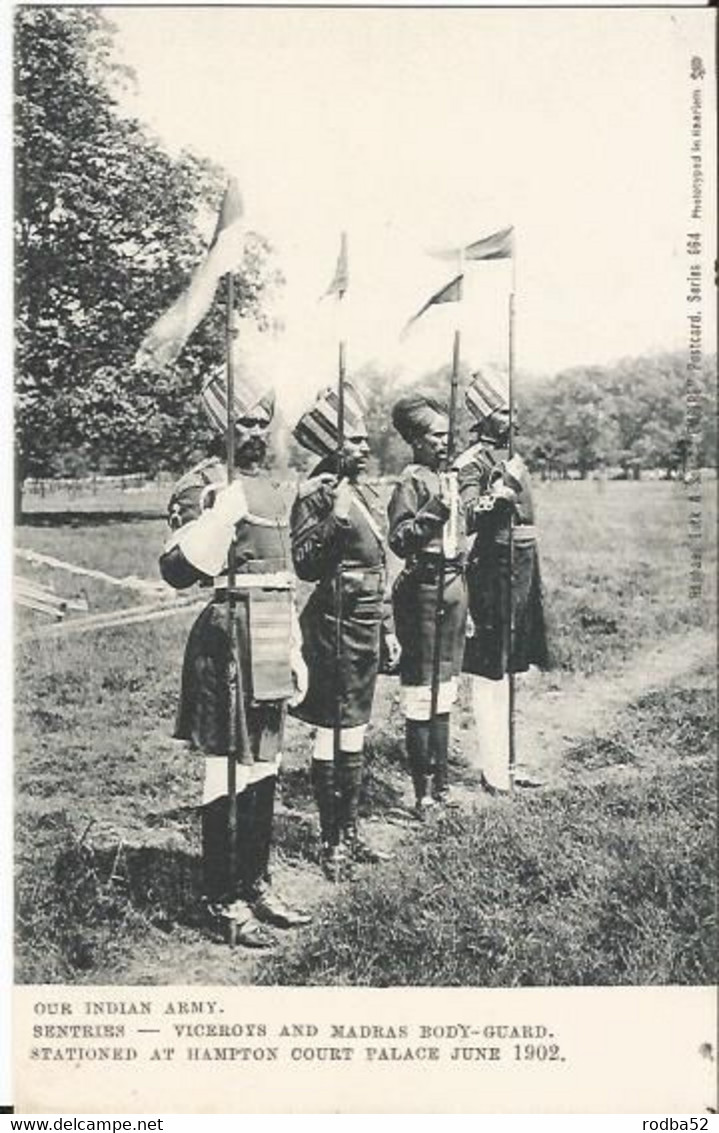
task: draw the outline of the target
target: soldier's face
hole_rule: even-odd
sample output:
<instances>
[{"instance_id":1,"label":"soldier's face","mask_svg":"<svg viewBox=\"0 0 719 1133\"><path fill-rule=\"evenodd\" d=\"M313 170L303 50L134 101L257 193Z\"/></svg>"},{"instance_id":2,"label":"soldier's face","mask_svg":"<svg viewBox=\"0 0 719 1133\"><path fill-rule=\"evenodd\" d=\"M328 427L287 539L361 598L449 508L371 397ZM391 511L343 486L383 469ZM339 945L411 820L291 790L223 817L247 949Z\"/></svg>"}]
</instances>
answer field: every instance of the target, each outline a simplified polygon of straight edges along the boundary
<instances>
[{"instance_id":1,"label":"soldier's face","mask_svg":"<svg viewBox=\"0 0 719 1133\"><path fill-rule=\"evenodd\" d=\"M438 468L446 458L448 449L448 418L443 414L435 413L426 431L417 440L414 446L415 456L418 462L432 469Z\"/></svg>"},{"instance_id":2,"label":"soldier's face","mask_svg":"<svg viewBox=\"0 0 719 1133\"><path fill-rule=\"evenodd\" d=\"M240 466L260 463L265 458L268 446L270 418L259 410L237 420L235 427L235 455L236 461Z\"/></svg>"},{"instance_id":3,"label":"soldier's face","mask_svg":"<svg viewBox=\"0 0 719 1133\"><path fill-rule=\"evenodd\" d=\"M352 435L345 437L343 451L344 472L351 478L355 477L366 470L370 453L366 430L357 428Z\"/></svg>"},{"instance_id":4,"label":"soldier's face","mask_svg":"<svg viewBox=\"0 0 719 1133\"><path fill-rule=\"evenodd\" d=\"M510 426L510 414L508 408L503 408L494 412L487 420L489 426L492 434L500 444L506 444L509 438ZM512 422L512 431L517 433L517 420L515 411Z\"/></svg>"}]
</instances>

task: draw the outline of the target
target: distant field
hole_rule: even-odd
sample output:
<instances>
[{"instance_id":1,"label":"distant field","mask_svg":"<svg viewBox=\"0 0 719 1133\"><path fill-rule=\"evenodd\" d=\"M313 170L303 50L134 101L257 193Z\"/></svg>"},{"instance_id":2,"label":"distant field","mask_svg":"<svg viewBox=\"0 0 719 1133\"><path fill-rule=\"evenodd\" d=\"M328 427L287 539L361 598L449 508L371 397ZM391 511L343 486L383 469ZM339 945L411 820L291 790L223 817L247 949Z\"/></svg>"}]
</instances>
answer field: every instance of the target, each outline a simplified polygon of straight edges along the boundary
<instances>
[{"instance_id":1,"label":"distant field","mask_svg":"<svg viewBox=\"0 0 719 1133\"><path fill-rule=\"evenodd\" d=\"M685 489L680 483L551 483L537 485L542 566L555 669L524 682L520 697L527 760L552 767L556 781L534 799L472 809L471 730L465 706L456 716L454 774L468 801L462 817L434 831L412 854L412 876L396 864L368 874L349 893L328 887L315 864L316 828L307 769L311 733L292 721L287 732L283 800L277 821L278 875L284 886L320 912L324 945L313 929L264 965L210 942L199 927L198 799L201 765L171 739L181 659L192 615L184 613L139 625L38 638L31 635L48 622L24 611L17 618L16 742L18 978L30 982L347 982L351 983L700 982L711 979L711 885L716 786L707 749L716 714L707 673L682 651L689 640L703 649L714 624L715 486L704 485L703 601L689 598L690 545ZM165 537L164 498L134 505L141 519L102 498L80 515L33 513L17 532L16 546L109 574L157 580L156 557ZM417 841L415 832L390 827L389 816L407 793L394 681L382 679L372 729L366 788L379 839ZM545 751L530 726L541 715L561 719L584 693L588 706L611 699L612 682L641 666L657 644L677 673L650 698L659 673L642 672L643 694L573 745ZM380 964L372 943L386 910L421 887L438 889L425 926L445 924L444 946L431 956L402 943ZM147 602L139 593L17 559L18 571L70 596L84 589L93 613ZM396 921L409 942L419 929L410 896ZM481 856L488 846L496 866L469 876L467 862ZM354 966L339 959L355 948L358 933L369 942ZM669 943L651 959L650 941L670 926ZM668 915L688 892L692 916ZM616 778L620 767L634 767L631 784ZM479 934L480 954L464 946ZM559 833L556 851L546 852L554 830ZM527 917L535 920L534 936L526 938ZM547 889L544 915L534 906ZM603 931L590 931L599 914Z\"/></svg>"}]
</instances>

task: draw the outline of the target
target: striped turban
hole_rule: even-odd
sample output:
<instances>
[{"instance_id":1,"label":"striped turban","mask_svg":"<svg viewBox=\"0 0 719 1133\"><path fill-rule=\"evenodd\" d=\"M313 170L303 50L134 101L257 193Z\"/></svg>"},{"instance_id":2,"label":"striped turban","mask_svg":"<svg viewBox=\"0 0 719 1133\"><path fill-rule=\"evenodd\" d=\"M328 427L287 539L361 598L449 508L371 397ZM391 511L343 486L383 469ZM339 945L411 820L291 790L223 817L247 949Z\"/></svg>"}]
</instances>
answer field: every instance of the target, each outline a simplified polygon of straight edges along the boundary
<instances>
[{"instance_id":1,"label":"striped turban","mask_svg":"<svg viewBox=\"0 0 719 1133\"><path fill-rule=\"evenodd\" d=\"M434 417L438 414L444 414L444 409L434 398L420 393L414 393L401 398L394 406L392 410L392 423L403 439L410 445L430 428Z\"/></svg>"},{"instance_id":2,"label":"striped turban","mask_svg":"<svg viewBox=\"0 0 719 1133\"><path fill-rule=\"evenodd\" d=\"M235 420L261 412L266 415L268 425L274 416L275 402L275 394L273 390L260 391L245 375L237 375L234 381L234 412ZM201 402L210 422L219 432L224 433L227 428L227 385L226 368L224 364L215 369L203 385L201 393Z\"/></svg>"},{"instance_id":3,"label":"striped turban","mask_svg":"<svg viewBox=\"0 0 719 1133\"><path fill-rule=\"evenodd\" d=\"M338 388L331 386L321 391L312 406L300 418L293 431L293 436L303 447L323 458L336 452L339 444L338 414L339 400ZM366 407L361 395L349 381L343 384L344 398L344 436L350 436L359 429L364 432L366 428L364 416Z\"/></svg>"},{"instance_id":4,"label":"striped turban","mask_svg":"<svg viewBox=\"0 0 719 1133\"><path fill-rule=\"evenodd\" d=\"M465 400L468 410L481 423L494 413L509 409L507 397L481 372L477 372L473 376L472 382L467 389L465 395Z\"/></svg>"}]
</instances>

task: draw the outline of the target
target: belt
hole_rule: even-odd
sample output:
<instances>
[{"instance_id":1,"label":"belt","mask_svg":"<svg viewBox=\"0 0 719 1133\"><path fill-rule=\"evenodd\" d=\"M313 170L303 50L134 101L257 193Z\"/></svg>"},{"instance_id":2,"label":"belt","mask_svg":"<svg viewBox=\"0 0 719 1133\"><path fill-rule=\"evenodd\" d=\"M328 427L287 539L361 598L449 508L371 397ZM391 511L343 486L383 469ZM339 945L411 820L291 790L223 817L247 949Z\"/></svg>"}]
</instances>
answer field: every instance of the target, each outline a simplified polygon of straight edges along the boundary
<instances>
[{"instance_id":1,"label":"belt","mask_svg":"<svg viewBox=\"0 0 719 1133\"><path fill-rule=\"evenodd\" d=\"M439 556L435 559L418 559L408 565L408 572L410 576L424 582L437 582L443 565L445 576L451 577L462 572L465 561L461 558L446 559L443 561Z\"/></svg>"},{"instance_id":2,"label":"belt","mask_svg":"<svg viewBox=\"0 0 719 1133\"><path fill-rule=\"evenodd\" d=\"M244 593L254 589L289 591L294 589L295 583L294 577L287 572L280 572L251 574L238 572L235 578L233 593ZM224 595L229 589L227 576L219 576L214 579L212 584L216 595Z\"/></svg>"},{"instance_id":3,"label":"belt","mask_svg":"<svg viewBox=\"0 0 719 1133\"><path fill-rule=\"evenodd\" d=\"M385 568L380 566L368 568L341 566L337 576L342 580L357 584L374 593L378 593L384 590L385 582ZM335 579L324 579L325 587L332 586Z\"/></svg>"},{"instance_id":4,"label":"belt","mask_svg":"<svg viewBox=\"0 0 719 1133\"><path fill-rule=\"evenodd\" d=\"M512 529L512 538L514 543L526 543L535 542L537 538L537 530L534 524L515 524ZM509 544L509 528L498 531L495 537L495 541L500 544Z\"/></svg>"}]
</instances>

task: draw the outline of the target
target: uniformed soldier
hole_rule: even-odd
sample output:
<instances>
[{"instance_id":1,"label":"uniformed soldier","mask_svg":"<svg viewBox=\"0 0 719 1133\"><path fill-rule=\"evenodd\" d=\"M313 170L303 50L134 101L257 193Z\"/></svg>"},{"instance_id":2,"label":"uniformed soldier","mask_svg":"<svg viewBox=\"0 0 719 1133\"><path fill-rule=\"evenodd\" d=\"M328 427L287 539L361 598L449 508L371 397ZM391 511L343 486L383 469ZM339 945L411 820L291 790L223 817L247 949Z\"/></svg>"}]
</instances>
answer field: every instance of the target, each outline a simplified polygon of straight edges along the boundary
<instances>
[{"instance_id":1,"label":"uniformed soldier","mask_svg":"<svg viewBox=\"0 0 719 1133\"><path fill-rule=\"evenodd\" d=\"M525 672L530 665L547 666L547 653L537 541L530 478L525 464L517 454L509 460L510 411L505 397L488 378L477 372L466 394L466 404L476 423L474 444L457 459L460 495L468 532L473 540L468 557L466 574L472 635L467 638L463 667L472 677L472 702L478 740L478 758L485 788L492 793L505 792L510 788L509 744L509 672ZM539 784L529 775L516 776L515 782L526 787ZM510 522L513 522L511 587L510 582Z\"/></svg>"},{"instance_id":2,"label":"uniformed soldier","mask_svg":"<svg viewBox=\"0 0 719 1133\"><path fill-rule=\"evenodd\" d=\"M406 748L416 801L416 814L421 820L433 804L448 802L448 762L450 709L456 698L457 680L461 668L466 616L466 599L462 557L465 536L460 520L456 473L440 471L447 458L448 418L437 402L423 394L413 394L398 400L391 413L394 426L413 450L413 462L405 468L389 502L389 546L406 563L393 587L395 625L401 648L400 671L403 709L406 720ZM437 709L432 718L432 680L436 642L439 650L439 681ZM439 623L437 612L442 559L444 563L444 582Z\"/></svg>"},{"instance_id":3,"label":"uniformed soldier","mask_svg":"<svg viewBox=\"0 0 719 1133\"><path fill-rule=\"evenodd\" d=\"M186 647L176 734L205 756L202 820L203 869L209 913L225 930L232 924L236 941L250 947L267 947L275 940L266 925L287 928L309 920L282 902L270 885L269 867L275 789L287 702L305 689L306 671L300 653L291 568L287 505L280 486L262 470L274 408L274 394L261 394L246 380L236 382L236 473L229 487L225 466L217 459L204 460L175 485L168 508L171 533L159 562L162 576L179 590L196 583L212 589L212 598L193 626ZM235 876L229 869L227 759L233 731L235 739L237 793L236 812L238 850ZM224 367L213 374L203 388L202 401L210 419L221 434L226 428L226 388ZM233 540L236 573L234 593L228 592L228 556ZM228 604L232 607L234 631L231 637ZM235 717L230 728L231 705Z\"/></svg>"},{"instance_id":4,"label":"uniformed soldier","mask_svg":"<svg viewBox=\"0 0 719 1133\"><path fill-rule=\"evenodd\" d=\"M338 393L334 388L323 391L295 427L294 436L305 447L322 458L308 481L300 487L291 512L292 549L295 568L300 578L317 583L301 614L303 653L309 672L309 686L304 700L291 711L316 728L311 774L320 820L323 867L328 878L339 881L352 861L377 862L386 857L366 844L358 834L358 809L362 783L364 738L371 711L383 640L391 663L398 659L399 646L392 630L390 606L386 598L385 550L379 496L365 480L369 451L362 403L351 383L345 383L343 457L338 459ZM339 728L339 747L335 752L335 728Z\"/></svg>"}]
</instances>

